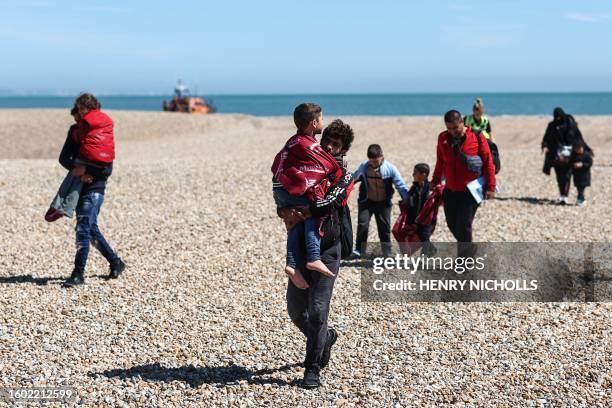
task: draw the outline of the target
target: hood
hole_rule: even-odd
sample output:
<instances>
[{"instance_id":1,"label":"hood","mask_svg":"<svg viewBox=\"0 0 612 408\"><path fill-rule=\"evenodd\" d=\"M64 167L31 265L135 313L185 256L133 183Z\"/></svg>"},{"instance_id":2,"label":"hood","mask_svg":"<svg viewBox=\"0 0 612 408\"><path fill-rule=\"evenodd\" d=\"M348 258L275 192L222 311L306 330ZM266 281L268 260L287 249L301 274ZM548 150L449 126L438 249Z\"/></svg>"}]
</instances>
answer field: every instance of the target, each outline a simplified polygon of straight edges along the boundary
<instances>
[{"instance_id":1,"label":"hood","mask_svg":"<svg viewBox=\"0 0 612 408\"><path fill-rule=\"evenodd\" d=\"M92 110L83 116L82 120L91 128L100 128L114 125L112 119L107 115L99 110Z\"/></svg>"},{"instance_id":2,"label":"hood","mask_svg":"<svg viewBox=\"0 0 612 408\"><path fill-rule=\"evenodd\" d=\"M566 119L566 114L561 107L556 107L553 112L554 121L557 122L564 122Z\"/></svg>"}]
</instances>

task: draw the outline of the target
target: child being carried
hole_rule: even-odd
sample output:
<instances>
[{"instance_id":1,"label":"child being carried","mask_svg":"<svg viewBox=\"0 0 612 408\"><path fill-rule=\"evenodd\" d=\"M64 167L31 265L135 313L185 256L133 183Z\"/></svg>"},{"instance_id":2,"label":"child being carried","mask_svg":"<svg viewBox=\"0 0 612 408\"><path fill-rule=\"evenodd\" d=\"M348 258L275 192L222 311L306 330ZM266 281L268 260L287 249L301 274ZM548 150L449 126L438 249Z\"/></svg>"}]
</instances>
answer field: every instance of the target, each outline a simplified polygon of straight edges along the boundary
<instances>
[{"instance_id":1,"label":"child being carried","mask_svg":"<svg viewBox=\"0 0 612 408\"><path fill-rule=\"evenodd\" d=\"M61 185L45 216L46 221L52 222L64 216L72 217L78 202L83 183L93 181L93 177L88 173L99 173L111 166L115 156L114 147L114 123L111 118L100 110L100 106L96 98L89 94L82 94L77 99L71 113L76 123L70 127L66 144L64 149L71 148L69 153L70 161L69 166L62 163L69 171Z\"/></svg>"},{"instance_id":2,"label":"child being carried","mask_svg":"<svg viewBox=\"0 0 612 408\"><path fill-rule=\"evenodd\" d=\"M298 132L288 140L284 147L276 156L272 166L273 180L273 195L278 208L290 208L307 207L311 202L324 197L331 183L332 179L342 172L340 166L334 157L319 145L314 135L321 133L323 128L323 117L320 106L313 104L307 103L297 106L294 112L294 120ZM305 243L306 251L305 268L319 272L329 277L335 276L320 259L320 244L321 238L320 229L323 219L311 217L297 224L288 232L287 241L287 252L285 272L297 288L306 289L308 285L298 267L303 262L302 239Z\"/></svg>"}]
</instances>

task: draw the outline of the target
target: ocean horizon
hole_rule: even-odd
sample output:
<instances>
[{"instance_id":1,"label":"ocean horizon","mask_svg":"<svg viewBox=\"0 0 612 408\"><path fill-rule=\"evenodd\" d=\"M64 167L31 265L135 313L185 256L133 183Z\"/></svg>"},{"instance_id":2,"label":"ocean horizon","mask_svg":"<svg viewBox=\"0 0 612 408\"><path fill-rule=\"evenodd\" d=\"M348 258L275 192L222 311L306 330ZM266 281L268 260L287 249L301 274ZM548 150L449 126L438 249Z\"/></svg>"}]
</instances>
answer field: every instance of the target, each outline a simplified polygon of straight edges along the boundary
<instances>
[{"instance_id":1,"label":"ocean horizon","mask_svg":"<svg viewBox=\"0 0 612 408\"><path fill-rule=\"evenodd\" d=\"M407 93L355 94L309 94L257 95L201 95L208 102L213 104L219 113L234 113L258 116L282 116L291 115L294 107L301 102L314 102L320 104L327 116L350 115L399 116L441 115L449 109L457 109L463 113L469 113L476 97L480 97L484 102L488 115L552 115L553 108L560 106L569 113L577 115L612 115L612 92L599 92L535 93ZM101 95L99 99L104 109L146 111L162 111L162 103L164 99L169 100L172 95ZM74 100L74 96L0 96L0 108L57 108L70 109Z\"/></svg>"}]
</instances>

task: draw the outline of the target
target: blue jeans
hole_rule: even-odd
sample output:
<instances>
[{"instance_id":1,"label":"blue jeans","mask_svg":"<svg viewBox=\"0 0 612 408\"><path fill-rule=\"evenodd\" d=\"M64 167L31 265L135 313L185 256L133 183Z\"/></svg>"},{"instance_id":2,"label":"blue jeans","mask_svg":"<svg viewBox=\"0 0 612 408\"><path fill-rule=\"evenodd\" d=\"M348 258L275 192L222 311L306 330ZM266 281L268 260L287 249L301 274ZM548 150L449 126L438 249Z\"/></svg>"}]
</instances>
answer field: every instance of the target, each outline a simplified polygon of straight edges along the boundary
<instances>
[{"instance_id":1,"label":"blue jeans","mask_svg":"<svg viewBox=\"0 0 612 408\"><path fill-rule=\"evenodd\" d=\"M116 264L120 259L104 238L97 224L97 217L104 199L104 195L97 192L88 192L81 196L78 202L76 210L77 219L76 230L76 240L75 271L82 273L84 272L89 252L90 242L95 246L111 265Z\"/></svg>"},{"instance_id":2,"label":"blue jeans","mask_svg":"<svg viewBox=\"0 0 612 408\"><path fill-rule=\"evenodd\" d=\"M287 241L287 248L286 265L295 269L298 264L303 262L303 253L301 244L302 240L301 238L304 237L306 252L306 262L316 261L321 259L320 252L320 244L321 238L318 231L318 219L311 217L297 224L288 232ZM295 197L290 195L285 189L273 189L273 193L276 204L278 208L300 207L305 207L309 205L308 199L304 196Z\"/></svg>"}]
</instances>

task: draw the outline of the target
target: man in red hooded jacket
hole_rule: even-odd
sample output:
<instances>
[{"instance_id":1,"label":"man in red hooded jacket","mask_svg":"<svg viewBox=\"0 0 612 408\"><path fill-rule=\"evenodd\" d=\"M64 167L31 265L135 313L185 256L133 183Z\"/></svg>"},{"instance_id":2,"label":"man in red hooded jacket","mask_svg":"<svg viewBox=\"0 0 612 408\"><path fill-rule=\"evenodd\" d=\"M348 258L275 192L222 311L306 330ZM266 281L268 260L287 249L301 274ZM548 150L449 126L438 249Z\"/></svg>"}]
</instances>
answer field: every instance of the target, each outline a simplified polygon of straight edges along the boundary
<instances>
[{"instance_id":1,"label":"man in red hooded jacket","mask_svg":"<svg viewBox=\"0 0 612 408\"><path fill-rule=\"evenodd\" d=\"M437 150L437 159L432 179L431 186L434 187L442 182L442 176L447 180L443 194L444 210L447 224L450 230L459 243L472 243L472 225L478 204L467 188L467 184L482 175L486 178L486 200L494 197L496 184L495 171L491 153L487 142L476 138L483 136L475 134L469 127L464 126L461 113L455 110L446 112L444 119L447 130L438 135Z\"/></svg>"}]
</instances>

